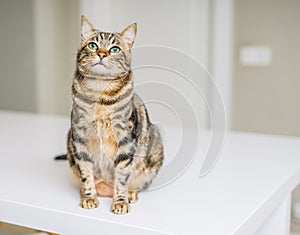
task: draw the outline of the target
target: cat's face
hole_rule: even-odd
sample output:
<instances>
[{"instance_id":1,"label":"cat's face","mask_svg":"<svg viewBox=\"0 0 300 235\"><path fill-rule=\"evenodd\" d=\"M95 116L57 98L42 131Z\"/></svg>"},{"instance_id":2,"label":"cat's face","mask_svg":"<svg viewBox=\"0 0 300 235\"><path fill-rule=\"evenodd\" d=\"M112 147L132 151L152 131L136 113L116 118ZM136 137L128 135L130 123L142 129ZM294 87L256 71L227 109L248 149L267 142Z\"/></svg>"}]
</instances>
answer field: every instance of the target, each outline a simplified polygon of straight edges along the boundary
<instances>
[{"instance_id":1,"label":"cat's face","mask_svg":"<svg viewBox=\"0 0 300 235\"><path fill-rule=\"evenodd\" d=\"M128 72L130 70L131 62L131 54L130 50L134 42L137 28L135 23L130 25L120 33L111 33L95 30L91 23L82 15L81 28L81 47L78 52L77 57L77 66L81 74L88 77L92 77L104 79L111 79L111 77L116 77Z\"/></svg>"}]
</instances>

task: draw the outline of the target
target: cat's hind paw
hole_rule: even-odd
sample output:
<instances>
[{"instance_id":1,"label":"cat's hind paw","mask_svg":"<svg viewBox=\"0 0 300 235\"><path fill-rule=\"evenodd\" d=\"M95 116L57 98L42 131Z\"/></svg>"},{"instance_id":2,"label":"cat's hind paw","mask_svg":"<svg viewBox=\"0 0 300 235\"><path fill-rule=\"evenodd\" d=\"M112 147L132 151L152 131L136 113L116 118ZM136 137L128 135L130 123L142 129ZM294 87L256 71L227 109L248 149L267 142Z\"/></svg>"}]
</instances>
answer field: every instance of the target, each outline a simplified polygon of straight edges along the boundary
<instances>
[{"instance_id":1,"label":"cat's hind paw","mask_svg":"<svg viewBox=\"0 0 300 235\"><path fill-rule=\"evenodd\" d=\"M80 202L80 206L83 208L87 209L91 209L95 208L99 206L99 202L96 196L95 197L87 198L82 198Z\"/></svg>"},{"instance_id":2,"label":"cat's hind paw","mask_svg":"<svg viewBox=\"0 0 300 235\"><path fill-rule=\"evenodd\" d=\"M111 207L111 212L113 212L115 214L127 214L130 210L130 205L126 202L113 202L112 206Z\"/></svg>"},{"instance_id":3,"label":"cat's hind paw","mask_svg":"<svg viewBox=\"0 0 300 235\"><path fill-rule=\"evenodd\" d=\"M135 203L138 199L138 192L136 191L129 191L128 194L128 200L130 204Z\"/></svg>"}]
</instances>

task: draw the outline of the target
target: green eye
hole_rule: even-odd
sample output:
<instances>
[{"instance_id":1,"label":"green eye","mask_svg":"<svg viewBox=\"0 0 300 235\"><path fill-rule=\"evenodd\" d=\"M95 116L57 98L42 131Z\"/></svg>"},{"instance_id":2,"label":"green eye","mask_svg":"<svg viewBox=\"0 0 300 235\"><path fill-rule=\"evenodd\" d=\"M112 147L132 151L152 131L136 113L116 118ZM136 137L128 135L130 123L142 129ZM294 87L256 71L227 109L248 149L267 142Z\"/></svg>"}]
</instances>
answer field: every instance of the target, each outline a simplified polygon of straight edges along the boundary
<instances>
[{"instance_id":1,"label":"green eye","mask_svg":"<svg viewBox=\"0 0 300 235\"><path fill-rule=\"evenodd\" d=\"M91 51L96 51L98 48L97 44L93 42L92 42L88 44L89 49L93 50Z\"/></svg>"},{"instance_id":2,"label":"green eye","mask_svg":"<svg viewBox=\"0 0 300 235\"><path fill-rule=\"evenodd\" d=\"M108 50L112 53L116 53L120 52L120 48L116 46L113 47L109 49L111 50Z\"/></svg>"}]
</instances>

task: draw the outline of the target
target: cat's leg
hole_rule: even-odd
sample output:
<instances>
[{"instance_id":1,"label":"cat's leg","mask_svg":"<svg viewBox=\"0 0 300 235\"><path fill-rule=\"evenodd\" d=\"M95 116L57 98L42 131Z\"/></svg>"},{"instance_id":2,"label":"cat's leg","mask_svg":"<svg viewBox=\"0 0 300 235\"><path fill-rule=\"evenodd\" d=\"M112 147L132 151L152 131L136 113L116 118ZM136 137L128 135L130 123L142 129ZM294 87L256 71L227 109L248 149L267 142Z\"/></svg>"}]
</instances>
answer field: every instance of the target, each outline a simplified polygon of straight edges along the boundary
<instances>
[{"instance_id":1,"label":"cat's leg","mask_svg":"<svg viewBox=\"0 0 300 235\"><path fill-rule=\"evenodd\" d=\"M156 176L163 163L164 155L162 140L160 135L159 130L155 125L151 125L149 131L142 141L140 141L135 155L133 167L131 176L129 180L129 186L131 190L141 191L147 189L151 184L153 180Z\"/></svg>"},{"instance_id":2,"label":"cat's leg","mask_svg":"<svg viewBox=\"0 0 300 235\"><path fill-rule=\"evenodd\" d=\"M130 208L128 198L128 182L127 182L130 175L130 164L132 160L130 159L134 157L130 155L132 154L126 154L125 153L117 155L115 162L114 182L114 186L113 201L111 208L112 213L120 214L124 214L129 212Z\"/></svg>"},{"instance_id":3,"label":"cat's leg","mask_svg":"<svg viewBox=\"0 0 300 235\"><path fill-rule=\"evenodd\" d=\"M93 175L94 164L92 154L88 151L87 146L87 140L86 133L81 133L77 130L76 132L76 127L73 127L69 134L68 142L68 158L73 169L78 177L80 181L80 206L83 208L90 209L98 207L99 203L97 198L97 194L94 181L94 173Z\"/></svg>"},{"instance_id":4,"label":"cat's leg","mask_svg":"<svg viewBox=\"0 0 300 235\"><path fill-rule=\"evenodd\" d=\"M111 212L118 214L124 214L129 212L130 208L128 198L128 181L131 172L134 154L136 150L136 146L132 139L130 132L127 130L125 121L124 123L118 123L117 127L118 129L115 136L118 144L118 150L114 162L114 187L113 202L111 208Z\"/></svg>"},{"instance_id":5,"label":"cat's leg","mask_svg":"<svg viewBox=\"0 0 300 235\"><path fill-rule=\"evenodd\" d=\"M81 182L80 197L80 206L83 208L87 209L91 209L95 208L99 206L99 202L97 198L97 194L96 189L94 182L94 176L91 170L93 166L92 164L87 163L83 161L81 161L78 165L81 173L80 178Z\"/></svg>"},{"instance_id":6,"label":"cat's leg","mask_svg":"<svg viewBox=\"0 0 300 235\"><path fill-rule=\"evenodd\" d=\"M153 179L157 174L163 163L164 157L164 151L163 147L162 140L159 129L156 125L152 124L149 131L149 141L147 145L147 149L146 156L144 160L145 164L145 168L148 173L149 171L149 180L148 185L150 185ZM147 187L147 184L144 185Z\"/></svg>"}]
</instances>

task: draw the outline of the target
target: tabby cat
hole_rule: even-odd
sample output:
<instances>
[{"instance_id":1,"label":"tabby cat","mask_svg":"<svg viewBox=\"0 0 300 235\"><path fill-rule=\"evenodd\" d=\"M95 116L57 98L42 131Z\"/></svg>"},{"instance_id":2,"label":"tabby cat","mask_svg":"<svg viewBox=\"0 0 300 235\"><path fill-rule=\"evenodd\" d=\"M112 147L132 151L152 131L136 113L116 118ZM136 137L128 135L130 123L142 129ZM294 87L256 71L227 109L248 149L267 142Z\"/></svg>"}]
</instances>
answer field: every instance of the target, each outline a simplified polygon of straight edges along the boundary
<instances>
[{"instance_id":1,"label":"tabby cat","mask_svg":"<svg viewBox=\"0 0 300 235\"><path fill-rule=\"evenodd\" d=\"M151 123L144 103L134 91L133 74L131 70L131 50L136 35L137 27L135 23L128 26L120 33L110 33L95 29L85 16L81 17L81 45L77 55L77 64L72 86L73 102L71 116L71 127L68 135L67 146L67 157L74 172L80 181L81 186L80 193L80 206L89 209L97 207L99 204L97 196L113 197L111 211L116 214L124 214L129 212L130 208L129 203L135 202L138 198L138 192L148 187L158 172L163 162L163 148L161 136L158 128Z\"/></svg>"}]
</instances>

